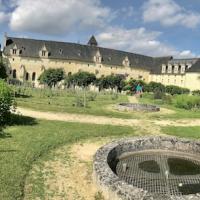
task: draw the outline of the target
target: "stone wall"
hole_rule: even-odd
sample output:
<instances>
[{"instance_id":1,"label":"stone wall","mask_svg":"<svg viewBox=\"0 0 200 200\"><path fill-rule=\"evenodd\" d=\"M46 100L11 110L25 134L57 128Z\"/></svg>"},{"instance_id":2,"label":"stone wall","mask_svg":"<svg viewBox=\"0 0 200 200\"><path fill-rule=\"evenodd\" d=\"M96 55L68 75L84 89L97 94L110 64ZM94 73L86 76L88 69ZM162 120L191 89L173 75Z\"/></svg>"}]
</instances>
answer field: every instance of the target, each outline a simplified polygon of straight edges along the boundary
<instances>
[{"instance_id":1,"label":"stone wall","mask_svg":"<svg viewBox=\"0 0 200 200\"><path fill-rule=\"evenodd\" d=\"M122 139L118 141L113 142L104 146L98 150L94 157L93 169L94 171L93 176L95 181L107 200L113 199L111 200L170 200L199 200L200 198L199 194L193 195L170 197L158 194L151 194L144 190L133 186L128 184L120 179L113 171L118 158L122 155L138 151L145 150L160 149L170 151L176 151L181 152L186 154L190 153L192 158L200 160L200 141L189 140L185 139L180 139L173 137L144 137L140 138L134 138Z\"/></svg>"},{"instance_id":2,"label":"stone wall","mask_svg":"<svg viewBox=\"0 0 200 200\"><path fill-rule=\"evenodd\" d=\"M156 112L160 111L160 108L158 106L146 104L130 103L121 103L117 105L117 109L120 111L143 111L152 112Z\"/></svg>"},{"instance_id":3,"label":"stone wall","mask_svg":"<svg viewBox=\"0 0 200 200\"><path fill-rule=\"evenodd\" d=\"M8 59L8 63L9 71L16 70L17 74L17 79L23 82L25 75L26 74L22 74L22 66L25 70L25 72L29 73L31 78L31 76L35 71L36 75L36 78L35 83L36 87L38 84L37 80L40 75L44 70L44 69L53 68L62 68L65 70L66 74L71 73L75 73L79 71L86 71L92 73L94 73L97 77L101 77L103 75L105 76L113 74L122 74L127 75L127 79L133 78L134 79L140 79L140 77L142 77L141 79L147 82L149 82L149 76L150 72L149 71L138 68L137 67L133 68L121 66L109 66L101 64L96 63L98 64L87 62L81 62L73 60L65 60L42 58L32 58L16 56L11 56L6 59ZM10 75L11 79L12 77L12 72ZM33 80L29 79L30 83Z\"/></svg>"}]
</instances>

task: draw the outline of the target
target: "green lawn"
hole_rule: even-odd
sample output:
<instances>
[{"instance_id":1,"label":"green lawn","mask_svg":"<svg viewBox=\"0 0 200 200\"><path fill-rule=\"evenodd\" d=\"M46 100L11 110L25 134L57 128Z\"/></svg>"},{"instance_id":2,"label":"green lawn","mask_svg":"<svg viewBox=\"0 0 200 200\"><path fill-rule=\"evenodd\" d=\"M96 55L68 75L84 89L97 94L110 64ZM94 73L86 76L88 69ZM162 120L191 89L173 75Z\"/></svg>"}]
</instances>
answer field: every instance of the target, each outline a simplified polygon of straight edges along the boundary
<instances>
[{"instance_id":1,"label":"green lawn","mask_svg":"<svg viewBox=\"0 0 200 200\"><path fill-rule=\"evenodd\" d=\"M163 100L156 100L152 98L152 94L145 94L142 96L144 97L139 99L140 103L145 103L150 104L157 105L161 107L166 108L175 112L172 114L159 114L159 116L156 112L156 114L151 113L151 118L158 119L177 119L196 118L200 118L200 110L198 111L187 110L174 107L173 105L164 104L162 101Z\"/></svg>"},{"instance_id":2,"label":"green lawn","mask_svg":"<svg viewBox=\"0 0 200 200\"><path fill-rule=\"evenodd\" d=\"M59 147L65 144L68 145L81 140L88 139L96 137L109 137L113 136L119 137L131 135L131 136L135 135L133 129L129 127L125 127L104 125L97 125L85 124L45 121L35 120L31 118L22 117L15 119L16 125L9 126L5 131L5 135L0 137L0 200L13 200L22 199L23 195L23 190L26 176L31 168L34 161L38 160L41 156L46 154L50 150L54 148ZM23 124L19 123L23 122Z\"/></svg>"},{"instance_id":3,"label":"green lawn","mask_svg":"<svg viewBox=\"0 0 200 200\"><path fill-rule=\"evenodd\" d=\"M176 136L181 137L191 138L200 139L200 126L192 127L182 127L166 126L168 127L163 127L162 129L163 133L167 134L168 135L172 135Z\"/></svg>"},{"instance_id":4,"label":"green lawn","mask_svg":"<svg viewBox=\"0 0 200 200\"><path fill-rule=\"evenodd\" d=\"M130 118L147 118L151 117L153 119L173 119L196 118L200 118L200 111L193 111L182 109L177 108L172 105L163 104L162 100L155 100L152 98L152 94L144 94L142 98L138 100L142 103L146 103L158 105L162 108L163 107L175 112L172 114L166 114L150 113L150 116L138 115L138 112L120 112L114 109L116 104L124 102L128 102L128 97L125 95L117 95L104 92L96 93L97 94L90 92L86 91L86 97L91 100L87 101L87 107L77 107L73 105L77 100L77 92L70 90L57 90L53 91L49 90L25 88L20 88L20 93L25 95L23 95L16 97L17 105L20 107L28 108L43 111L62 112L84 114L112 117L129 119ZM83 96L83 92L78 92L79 96Z\"/></svg>"},{"instance_id":5,"label":"green lawn","mask_svg":"<svg viewBox=\"0 0 200 200\"><path fill-rule=\"evenodd\" d=\"M119 103L128 102L128 99L126 95L118 95L106 93L101 92L95 95L97 95L94 100L89 100L87 103L87 107L77 107L72 105L76 102L77 97L77 93L73 91L67 90L69 91L54 91L52 92L48 90L47 91L36 89L29 89L24 93L27 95L16 97L17 105L21 107L39 110L42 111L63 112L83 114L87 114L100 116L104 116L122 118L136 118L138 113L119 112L113 107ZM87 92L86 95L89 99L94 96L96 93ZM83 93L79 92L82 96L83 96Z\"/></svg>"},{"instance_id":6,"label":"green lawn","mask_svg":"<svg viewBox=\"0 0 200 200\"><path fill-rule=\"evenodd\" d=\"M50 150L65 145L70 145L81 140L104 137L113 137L132 136L136 135L136 128L134 131L131 127L104 125L98 125L60 122L56 121L52 121L38 120L31 118L19 116L15 116L13 121L16 122L8 127L4 130L4 135L0 135L0 200L17 200L23 198L23 193L26 177L34 162L43 156L46 156ZM72 91L56 91L54 92L35 89L31 89L26 91L21 95L16 98L18 106L45 111L66 112L84 114L99 115L122 118L155 118L160 119L170 118L174 119L187 118L200 118L200 112L186 111L181 109L177 109L172 106L162 105L161 106L174 110L176 114L164 115L155 114L147 115L138 115L138 113L118 112L111 109L110 106L121 102L127 102L128 100L127 96L123 95L118 95L117 98L114 94L102 93L98 94L94 101L88 101L88 108L78 107L74 107L73 105L76 100L76 94ZM175 135L181 137L185 137L200 138L200 127L163 127L162 132L169 135ZM159 101L155 101L148 97L140 99L140 102L147 103L152 103L159 104ZM88 93L87 96L95 94Z\"/></svg>"}]
</instances>

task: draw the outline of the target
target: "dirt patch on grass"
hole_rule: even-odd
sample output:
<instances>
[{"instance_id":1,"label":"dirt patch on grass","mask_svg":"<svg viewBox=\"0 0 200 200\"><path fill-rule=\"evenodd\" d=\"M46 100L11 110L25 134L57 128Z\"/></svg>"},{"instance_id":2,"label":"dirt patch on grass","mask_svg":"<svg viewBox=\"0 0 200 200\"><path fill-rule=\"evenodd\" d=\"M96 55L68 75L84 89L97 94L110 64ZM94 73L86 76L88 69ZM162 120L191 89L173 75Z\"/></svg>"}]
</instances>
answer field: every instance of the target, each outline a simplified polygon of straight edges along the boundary
<instances>
[{"instance_id":1,"label":"dirt patch on grass","mask_svg":"<svg viewBox=\"0 0 200 200\"><path fill-rule=\"evenodd\" d=\"M64 113L66 114L61 113L47 112L37 111L24 108L17 108L17 113L27 116L40 119L51 120L59 121L74 122L85 123L94 124L107 125L105 124L111 125L130 126L136 125L138 122L138 120L136 119L124 119L111 117L97 116L88 115L74 114Z\"/></svg>"},{"instance_id":2,"label":"dirt patch on grass","mask_svg":"<svg viewBox=\"0 0 200 200\"><path fill-rule=\"evenodd\" d=\"M196 126L200 126L200 119L185 119L183 120L166 120L154 121L150 122L155 125L164 126L178 126L185 127L192 126L190 127Z\"/></svg>"},{"instance_id":3,"label":"dirt patch on grass","mask_svg":"<svg viewBox=\"0 0 200 200\"><path fill-rule=\"evenodd\" d=\"M159 113L160 115L165 114L173 114L177 113L173 110L165 108L160 108L160 112Z\"/></svg>"},{"instance_id":4,"label":"dirt patch on grass","mask_svg":"<svg viewBox=\"0 0 200 200\"><path fill-rule=\"evenodd\" d=\"M103 199L92 179L92 164L93 156L99 147L111 140L101 139L97 141L89 141L82 143L78 143L71 146L65 146L55 151L50 153L48 157L52 158L47 161L45 161L40 165L34 166L32 172L30 173L31 179L28 180L36 180L42 178L42 184L37 183L37 181L33 184L34 183L28 184L25 189L25 196L24 200L36 199L39 200L43 199L48 200L96 200L95 195L99 199ZM37 185L39 187L34 187Z\"/></svg>"},{"instance_id":5,"label":"dirt patch on grass","mask_svg":"<svg viewBox=\"0 0 200 200\"><path fill-rule=\"evenodd\" d=\"M127 119L117 118L98 116L86 115L74 114L70 114L66 113L66 114L59 113L45 112L35 111L27 109L22 108L18 108L17 111L22 115L40 119L53 120L71 122L85 123L94 124L100 124L104 125L106 124L116 126L114 125L121 126L129 126L134 127L141 126L141 124L144 128L149 122L153 125L151 126L157 125L164 126L168 125L183 126L200 126L200 121L199 119L195 119L173 120L160 120L154 119L156 120L151 120L151 117L158 115L158 116L164 113L167 114L174 112L173 110L169 110L164 108L161 109L161 112L154 113L142 112L133 112L133 116L137 116L138 119Z\"/></svg>"},{"instance_id":6,"label":"dirt patch on grass","mask_svg":"<svg viewBox=\"0 0 200 200\"><path fill-rule=\"evenodd\" d=\"M128 99L130 103L138 103L138 100L136 96L128 96Z\"/></svg>"}]
</instances>

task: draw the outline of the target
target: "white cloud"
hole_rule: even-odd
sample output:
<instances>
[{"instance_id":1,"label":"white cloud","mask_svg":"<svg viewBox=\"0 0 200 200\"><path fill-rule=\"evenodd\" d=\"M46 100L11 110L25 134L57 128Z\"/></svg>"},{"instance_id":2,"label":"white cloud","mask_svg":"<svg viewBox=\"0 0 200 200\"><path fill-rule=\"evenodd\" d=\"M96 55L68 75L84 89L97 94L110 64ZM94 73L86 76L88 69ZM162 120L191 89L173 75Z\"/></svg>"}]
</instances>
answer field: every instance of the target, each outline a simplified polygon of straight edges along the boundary
<instances>
[{"instance_id":1,"label":"white cloud","mask_svg":"<svg viewBox=\"0 0 200 200\"><path fill-rule=\"evenodd\" d=\"M173 0L148 0L148 2L144 3L143 8L143 20L146 22L159 22L163 25L165 26L169 26L180 25L189 28L193 28L197 27L200 23L200 14L189 11L185 9L179 5Z\"/></svg>"},{"instance_id":2,"label":"white cloud","mask_svg":"<svg viewBox=\"0 0 200 200\"><path fill-rule=\"evenodd\" d=\"M21 32L24 31L41 33L50 34L60 34L74 31L79 31L84 29L95 28L101 28L105 26L111 19L110 15L111 11L110 9L101 5L100 0L83 0L79 1L75 0L33 0L14 0L16 7L12 13L10 21L10 26L12 30Z\"/></svg>"},{"instance_id":3,"label":"white cloud","mask_svg":"<svg viewBox=\"0 0 200 200\"><path fill-rule=\"evenodd\" d=\"M199 57L199 55L194 54L196 53L191 52L191 50L183 50L185 51L181 51L178 56L178 57L185 58Z\"/></svg>"},{"instance_id":4,"label":"white cloud","mask_svg":"<svg viewBox=\"0 0 200 200\"><path fill-rule=\"evenodd\" d=\"M12 30L23 33L23 32L42 33L47 35L56 34L66 34L74 32L78 32L82 33L83 30L91 30L94 32L99 32L97 38L102 46L133 52L154 56L165 56L172 55L176 57L196 57L196 55L189 50L178 51L176 47L171 46L160 41L159 36L163 33L156 31L150 31L144 28L145 27L129 29L111 26L111 20L116 17L133 17L135 13L133 7L128 8L126 7L114 11L109 8L102 5L100 0L33 0L10 0L6 1L0 0L0 22L10 21L9 25ZM149 0L144 6L144 20L149 22L158 20L165 25L174 25L179 23L187 27L195 27L199 22L199 17L194 13L190 13L186 11L172 0ZM189 18L184 16L189 13Z\"/></svg>"},{"instance_id":5,"label":"white cloud","mask_svg":"<svg viewBox=\"0 0 200 200\"><path fill-rule=\"evenodd\" d=\"M127 51L158 57L159 56L173 56L179 58L192 57L196 57L196 55L192 53L192 52L188 50L180 52L175 48L159 41L159 37L161 34L160 32L152 31L148 31L144 28L130 29L125 29L118 27L113 27L109 28L103 32L97 35L97 39L98 39L100 45L108 48L112 48Z\"/></svg>"}]
</instances>

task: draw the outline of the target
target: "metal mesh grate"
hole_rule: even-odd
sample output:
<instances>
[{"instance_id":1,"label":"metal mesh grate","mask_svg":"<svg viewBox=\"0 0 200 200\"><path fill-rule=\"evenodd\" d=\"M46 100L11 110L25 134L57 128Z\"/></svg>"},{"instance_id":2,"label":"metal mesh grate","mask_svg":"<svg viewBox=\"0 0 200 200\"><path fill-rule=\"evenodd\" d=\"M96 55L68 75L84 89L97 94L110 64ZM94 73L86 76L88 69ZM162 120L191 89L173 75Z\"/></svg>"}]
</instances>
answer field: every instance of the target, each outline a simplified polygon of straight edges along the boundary
<instances>
[{"instance_id":1,"label":"metal mesh grate","mask_svg":"<svg viewBox=\"0 0 200 200\"><path fill-rule=\"evenodd\" d=\"M188 194L196 193L200 193L200 161L187 157L182 157L174 155L169 155L165 153L149 153L145 152L144 154L138 154L130 155L124 158L120 159L116 167L116 172L119 177L124 180L128 183L133 185L139 188L146 190L151 193L157 193L165 195L180 196L184 194L180 187L186 187ZM199 169L199 173L191 175L186 175L187 173L183 175L176 175L173 173L171 171L168 161L171 158L183 159L192 163ZM152 165L146 166L146 170L140 167L144 163L147 162L154 164Z\"/></svg>"}]
</instances>

